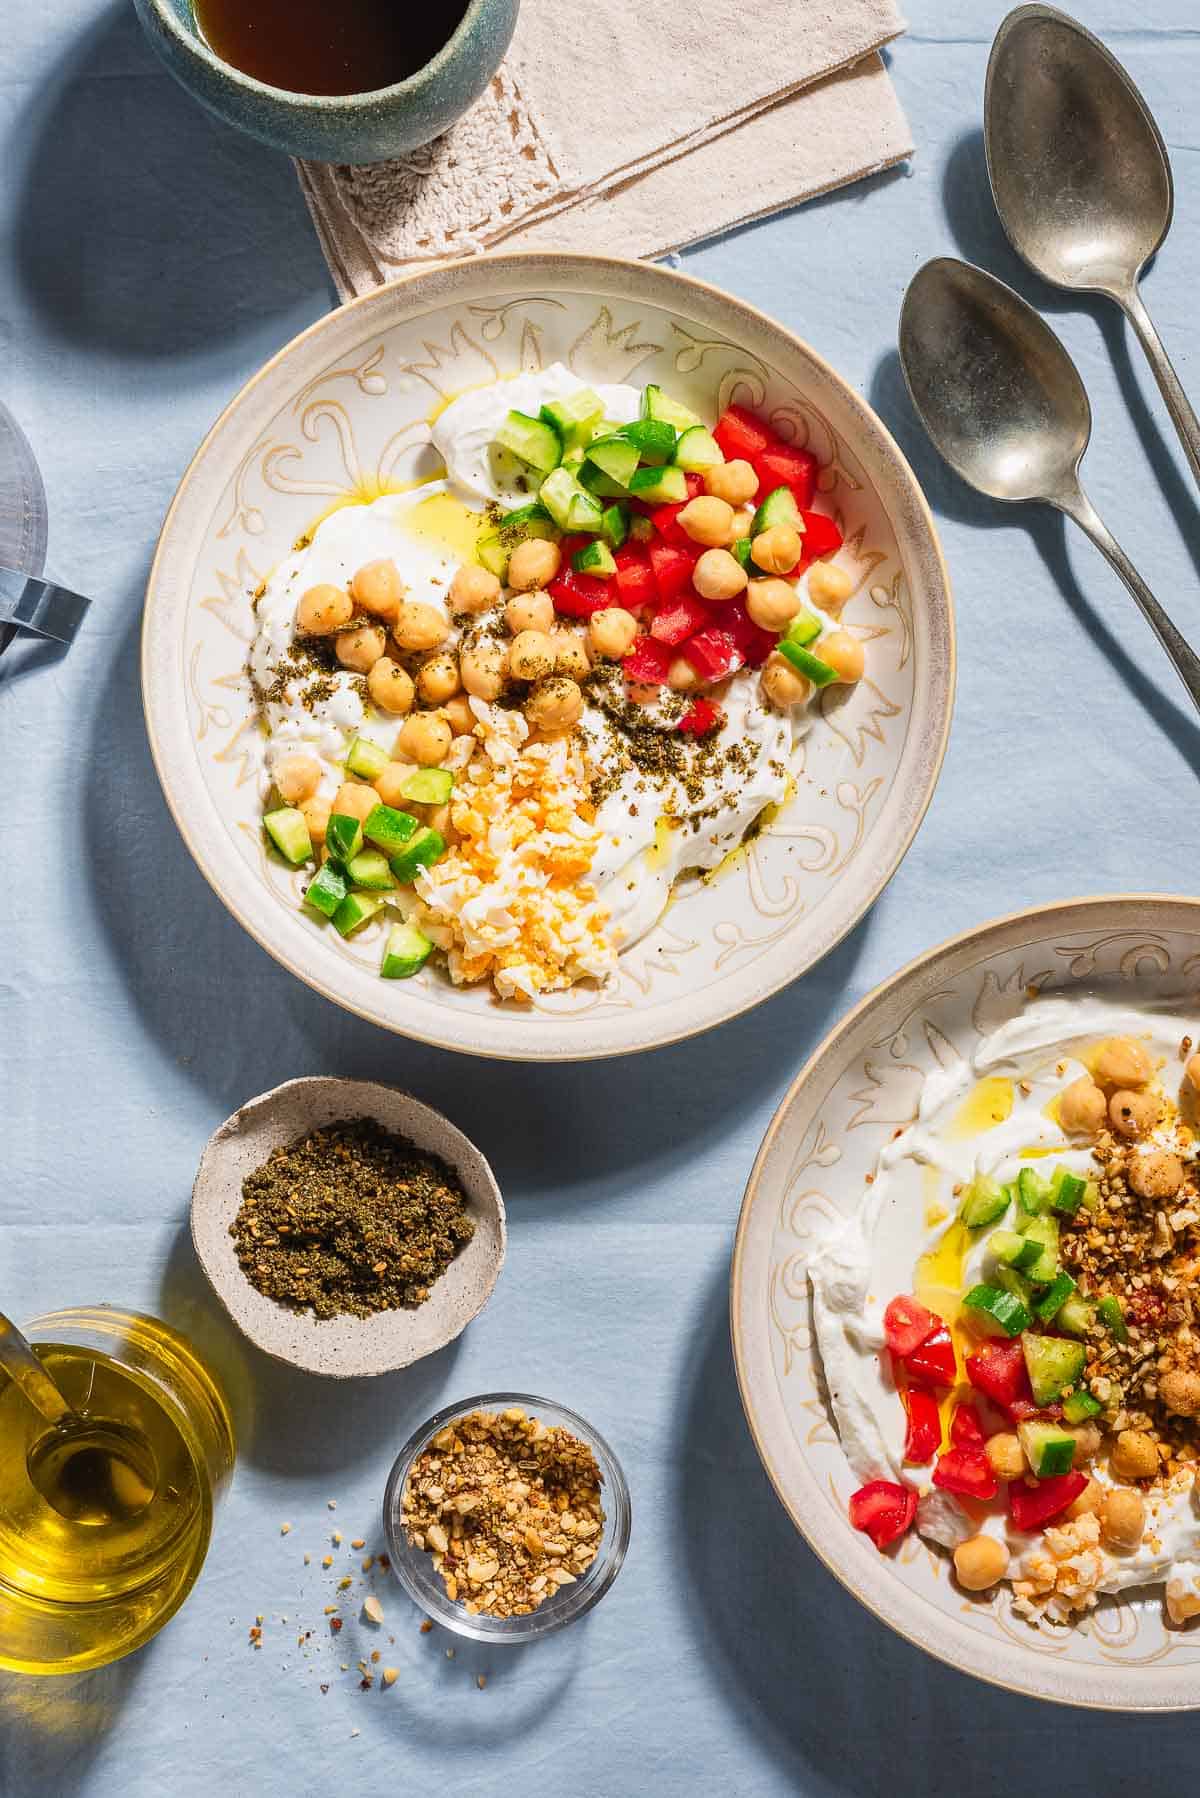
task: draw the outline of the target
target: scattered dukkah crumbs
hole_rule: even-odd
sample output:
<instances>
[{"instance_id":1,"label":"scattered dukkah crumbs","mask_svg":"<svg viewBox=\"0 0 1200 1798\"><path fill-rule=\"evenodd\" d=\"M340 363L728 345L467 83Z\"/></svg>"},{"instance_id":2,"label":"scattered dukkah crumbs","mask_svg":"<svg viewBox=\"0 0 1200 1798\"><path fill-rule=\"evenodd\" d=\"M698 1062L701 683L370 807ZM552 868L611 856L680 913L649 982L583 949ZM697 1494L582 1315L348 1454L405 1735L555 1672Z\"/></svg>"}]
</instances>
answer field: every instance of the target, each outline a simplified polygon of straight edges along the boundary
<instances>
[{"instance_id":1,"label":"scattered dukkah crumbs","mask_svg":"<svg viewBox=\"0 0 1200 1798\"><path fill-rule=\"evenodd\" d=\"M444 1163L367 1117L338 1122L274 1150L266 1162L243 1181L241 1206L230 1228L241 1268L252 1285L270 1299L325 1319L340 1315L363 1317L388 1309L417 1306L427 1299L433 1284L474 1234L475 1225L457 1177Z\"/></svg>"},{"instance_id":2,"label":"scattered dukkah crumbs","mask_svg":"<svg viewBox=\"0 0 1200 1798\"><path fill-rule=\"evenodd\" d=\"M600 1498L601 1475L591 1448L560 1426L550 1426L516 1406L499 1414L475 1411L440 1430L411 1467L403 1497L403 1519L410 1544L431 1554L450 1600L462 1603L467 1613L500 1617L528 1615L560 1587L574 1582L596 1558L605 1519Z\"/></svg>"}]
</instances>

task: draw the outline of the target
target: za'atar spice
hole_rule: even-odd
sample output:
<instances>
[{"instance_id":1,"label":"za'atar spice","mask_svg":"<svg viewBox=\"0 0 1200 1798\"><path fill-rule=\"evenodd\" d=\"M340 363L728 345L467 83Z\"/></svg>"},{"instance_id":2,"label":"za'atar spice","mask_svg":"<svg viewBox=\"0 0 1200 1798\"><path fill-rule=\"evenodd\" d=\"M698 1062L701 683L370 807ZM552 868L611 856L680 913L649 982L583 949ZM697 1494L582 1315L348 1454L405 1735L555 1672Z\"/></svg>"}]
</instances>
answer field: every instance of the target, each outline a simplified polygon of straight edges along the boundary
<instances>
[{"instance_id":1,"label":"za'atar spice","mask_svg":"<svg viewBox=\"0 0 1200 1798\"><path fill-rule=\"evenodd\" d=\"M273 1151L266 1162L243 1181L241 1206L230 1228L240 1267L258 1291L280 1303L325 1319L341 1315L363 1317L388 1309L419 1306L428 1297L433 1284L473 1235L476 1227L460 1184L449 1166L368 1117L335 1122Z\"/></svg>"}]
</instances>

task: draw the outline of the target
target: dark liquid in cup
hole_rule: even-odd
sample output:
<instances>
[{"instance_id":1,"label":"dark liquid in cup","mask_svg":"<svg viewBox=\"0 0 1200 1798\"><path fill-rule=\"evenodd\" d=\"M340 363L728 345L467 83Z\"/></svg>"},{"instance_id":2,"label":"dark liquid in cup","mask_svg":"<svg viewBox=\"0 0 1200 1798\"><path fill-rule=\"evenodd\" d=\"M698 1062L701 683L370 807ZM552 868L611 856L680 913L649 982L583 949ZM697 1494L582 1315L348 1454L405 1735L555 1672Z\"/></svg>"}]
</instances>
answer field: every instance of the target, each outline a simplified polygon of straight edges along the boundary
<instances>
[{"instance_id":1,"label":"dark liquid in cup","mask_svg":"<svg viewBox=\"0 0 1200 1798\"><path fill-rule=\"evenodd\" d=\"M222 60L262 82L300 94L347 95L372 91L405 80L429 62L460 25L469 0L247 0L193 0L194 17L203 39Z\"/></svg>"}]
</instances>

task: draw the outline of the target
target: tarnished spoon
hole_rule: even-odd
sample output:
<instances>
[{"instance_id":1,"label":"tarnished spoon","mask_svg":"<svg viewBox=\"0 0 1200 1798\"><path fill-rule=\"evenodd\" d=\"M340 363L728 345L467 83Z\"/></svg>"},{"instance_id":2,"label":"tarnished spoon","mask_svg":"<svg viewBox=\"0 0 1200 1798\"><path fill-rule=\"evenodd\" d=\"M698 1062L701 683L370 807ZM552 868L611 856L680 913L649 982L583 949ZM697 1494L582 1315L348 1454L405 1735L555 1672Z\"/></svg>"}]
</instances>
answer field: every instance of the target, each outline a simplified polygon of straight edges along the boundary
<instances>
[{"instance_id":1,"label":"tarnished spoon","mask_svg":"<svg viewBox=\"0 0 1200 1798\"><path fill-rule=\"evenodd\" d=\"M1041 277L1064 290L1102 293L1122 307L1146 354L1196 479L1200 482L1200 425L1140 295L1139 276L1166 236L1173 216L1173 179L1165 144L1149 109L1127 73L1095 36L1055 8L1035 3L1017 8L1002 23L990 55L985 88L985 145L989 175L997 209L1012 246Z\"/></svg>"},{"instance_id":2,"label":"tarnished spoon","mask_svg":"<svg viewBox=\"0 0 1200 1798\"><path fill-rule=\"evenodd\" d=\"M912 402L936 448L953 469L974 488L1000 501L1044 501L1076 520L1121 577L1169 655L1194 704L1200 709L1200 662L1096 512L1080 485L1078 469L1091 435L1091 410L1083 383L1064 346L1032 307L1005 285L978 268L948 257L928 262L912 280L901 308L899 354Z\"/></svg>"}]
</instances>

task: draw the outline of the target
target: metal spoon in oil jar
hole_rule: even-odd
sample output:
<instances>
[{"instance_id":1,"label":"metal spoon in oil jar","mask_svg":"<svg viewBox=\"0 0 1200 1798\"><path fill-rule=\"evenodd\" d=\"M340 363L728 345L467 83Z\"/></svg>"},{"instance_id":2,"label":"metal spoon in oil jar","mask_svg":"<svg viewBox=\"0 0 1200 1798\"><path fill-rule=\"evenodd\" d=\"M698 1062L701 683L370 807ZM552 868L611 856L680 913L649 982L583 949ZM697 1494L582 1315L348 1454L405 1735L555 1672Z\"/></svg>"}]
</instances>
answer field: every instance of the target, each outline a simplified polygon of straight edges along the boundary
<instances>
[{"instance_id":1,"label":"metal spoon in oil jar","mask_svg":"<svg viewBox=\"0 0 1200 1798\"><path fill-rule=\"evenodd\" d=\"M45 1501L69 1521L90 1525L127 1523L145 1511L156 1495L157 1473L153 1452L143 1435L130 1425L81 1415L70 1405L23 1334L0 1312L0 1366L35 1411L51 1426L29 1446L26 1467L31 1483Z\"/></svg>"}]
</instances>

